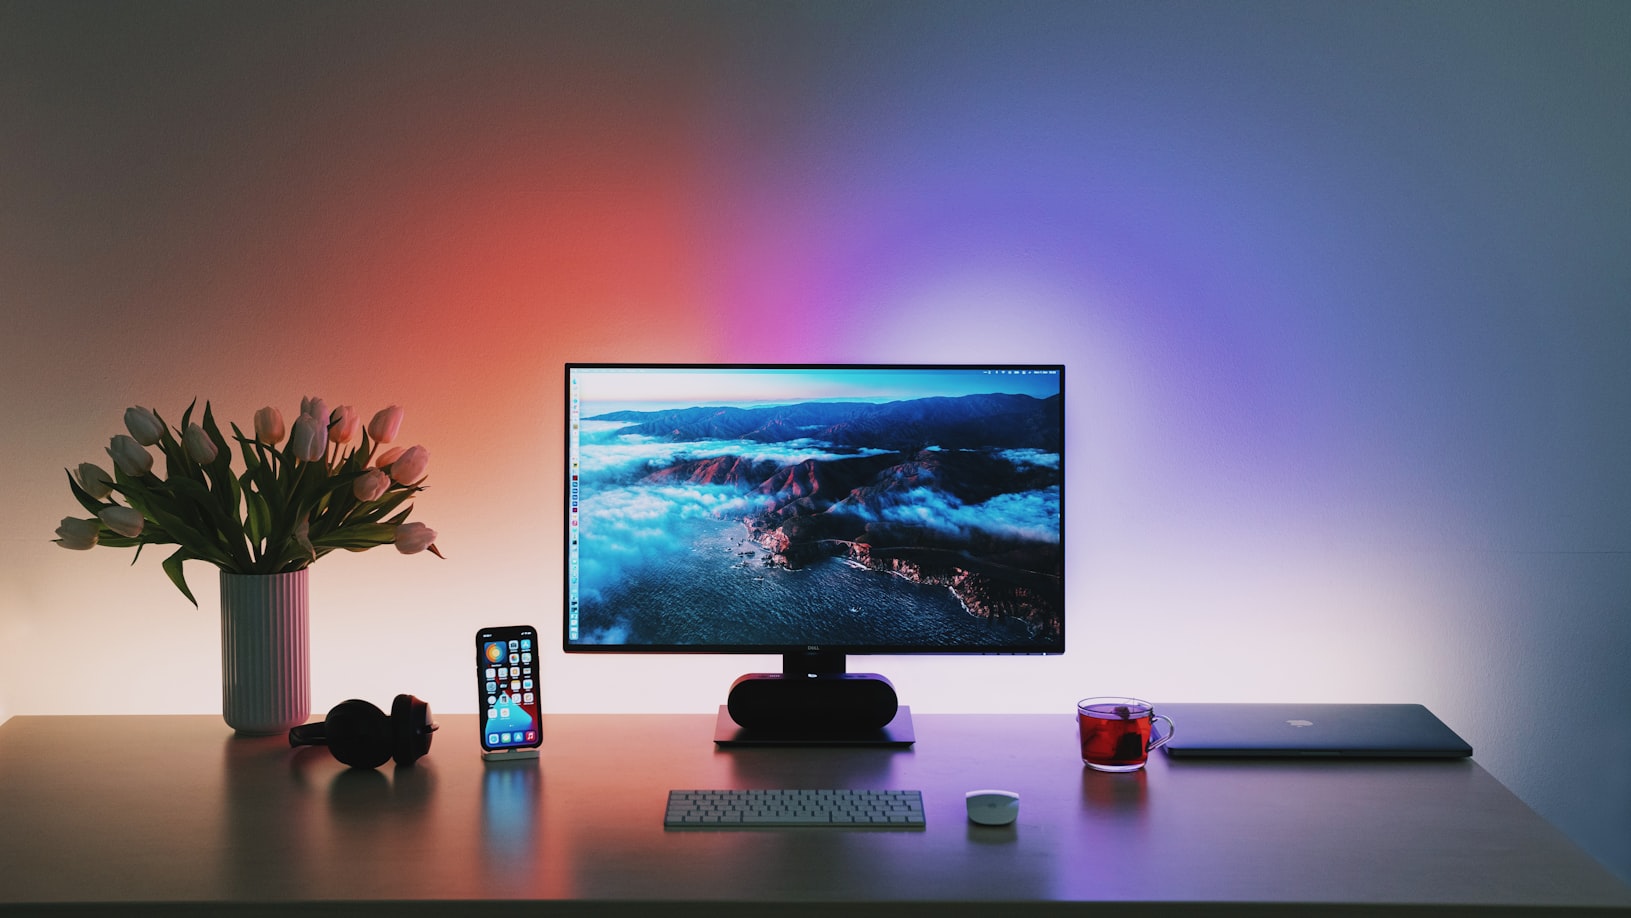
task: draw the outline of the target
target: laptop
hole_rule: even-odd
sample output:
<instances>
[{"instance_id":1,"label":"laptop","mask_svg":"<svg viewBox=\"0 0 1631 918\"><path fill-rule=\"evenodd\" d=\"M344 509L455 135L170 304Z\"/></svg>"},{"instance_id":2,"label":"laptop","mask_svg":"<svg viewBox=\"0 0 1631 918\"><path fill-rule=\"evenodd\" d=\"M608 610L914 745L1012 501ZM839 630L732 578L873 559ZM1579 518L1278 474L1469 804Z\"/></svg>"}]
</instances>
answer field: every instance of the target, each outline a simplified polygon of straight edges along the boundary
<instances>
[{"instance_id":1,"label":"laptop","mask_svg":"<svg viewBox=\"0 0 1631 918\"><path fill-rule=\"evenodd\" d=\"M1154 705L1156 713L1170 717L1174 724L1174 738L1163 747L1171 758L1247 757L1463 758L1472 755L1471 746L1421 704L1174 703Z\"/></svg>"}]
</instances>

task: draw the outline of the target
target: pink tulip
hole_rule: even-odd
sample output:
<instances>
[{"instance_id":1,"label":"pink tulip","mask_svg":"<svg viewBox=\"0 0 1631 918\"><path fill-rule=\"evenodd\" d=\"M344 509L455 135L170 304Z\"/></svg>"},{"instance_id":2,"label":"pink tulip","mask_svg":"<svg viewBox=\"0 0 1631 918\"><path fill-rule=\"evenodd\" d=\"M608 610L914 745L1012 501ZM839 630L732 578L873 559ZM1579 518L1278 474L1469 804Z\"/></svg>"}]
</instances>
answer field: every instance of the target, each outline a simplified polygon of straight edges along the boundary
<instances>
[{"instance_id":1,"label":"pink tulip","mask_svg":"<svg viewBox=\"0 0 1631 918\"><path fill-rule=\"evenodd\" d=\"M379 454L374 461L375 468L387 468L393 463L405 452L405 448L401 447L393 447Z\"/></svg>"},{"instance_id":2,"label":"pink tulip","mask_svg":"<svg viewBox=\"0 0 1631 918\"><path fill-rule=\"evenodd\" d=\"M99 526L96 520L70 518L63 518L55 533L58 537L55 541L64 548L75 550L89 550L97 544L99 533Z\"/></svg>"},{"instance_id":3,"label":"pink tulip","mask_svg":"<svg viewBox=\"0 0 1631 918\"><path fill-rule=\"evenodd\" d=\"M132 437L123 434L112 437L107 451L119 470L132 477L140 477L147 474L152 468L154 460L147 450Z\"/></svg>"},{"instance_id":4,"label":"pink tulip","mask_svg":"<svg viewBox=\"0 0 1631 918\"><path fill-rule=\"evenodd\" d=\"M295 422L290 433L289 449L295 458L306 461L317 461L322 459L327 445L327 433L326 426L311 415L302 414Z\"/></svg>"},{"instance_id":5,"label":"pink tulip","mask_svg":"<svg viewBox=\"0 0 1631 918\"><path fill-rule=\"evenodd\" d=\"M157 444L162 438L166 428L151 409L135 406L127 409L124 415L125 424L132 438L138 443L144 446Z\"/></svg>"},{"instance_id":6,"label":"pink tulip","mask_svg":"<svg viewBox=\"0 0 1631 918\"><path fill-rule=\"evenodd\" d=\"M368 470L356 479L353 486L353 493L357 500L364 502L376 500L383 495L390 485L390 478L386 473L377 468Z\"/></svg>"},{"instance_id":7,"label":"pink tulip","mask_svg":"<svg viewBox=\"0 0 1631 918\"><path fill-rule=\"evenodd\" d=\"M145 519L140 512L128 507L118 506L104 508L98 514L101 522L118 534L125 537L134 538L140 535L145 525Z\"/></svg>"},{"instance_id":8,"label":"pink tulip","mask_svg":"<svg viewBox=\"0 0 1631 918\"><path fill-rule=\"evenodd\" d=\"M394 542L399 552L406 554L412 554L429 549L435 551L434 544L437 533L421 522L409 522L398 525L395 533Z\"/></svg>"},{"instance_id":9,"label":"pink tulip","mask_svg":"<svg viewBox=\"0 0 1631 918\"><path fill-rule=\"evenodd\" d=\"M406 450L390 464L389 473L392 479L400 484L409 485L414 484L423 479L427 473L429 459L428 452L424 447L416 445Z\"/></svg>"},{"instance_id":10,"label":"pink tulip","mask_svg":"<svg viewBox=\"0 0 1631 918\"><path fill-rule=\"evenodd\" d=\"M285 433L285 425L281 413L277 408L268 406L257 411L254 416L255 439L264 444L274 446L283 440Z\"/></svg>"},{"instance_id":11,"label":"pink tulip","mask_svg":"<svg viewBox=\"0 0 1631 918\"><path fill-rule=\"evenodd\" d=\"M330 442L343 445L351 443L355 438L360 427L360 419L355 409L351 406L339 406L333 410L330 417L328 435Z\"/></svg>"},{"instance_id":12,"label":"pink tulip","mask_svg":"<svg viewBox=\"0 0 1631 918\"><path fill-rule=\"evenodd\" d=\"M403 408L393 405L376 413L370 421L367 427L367 431L371 439L378 444L386 444L395 439L403 419Z\"/></svg>"}]
</instances>

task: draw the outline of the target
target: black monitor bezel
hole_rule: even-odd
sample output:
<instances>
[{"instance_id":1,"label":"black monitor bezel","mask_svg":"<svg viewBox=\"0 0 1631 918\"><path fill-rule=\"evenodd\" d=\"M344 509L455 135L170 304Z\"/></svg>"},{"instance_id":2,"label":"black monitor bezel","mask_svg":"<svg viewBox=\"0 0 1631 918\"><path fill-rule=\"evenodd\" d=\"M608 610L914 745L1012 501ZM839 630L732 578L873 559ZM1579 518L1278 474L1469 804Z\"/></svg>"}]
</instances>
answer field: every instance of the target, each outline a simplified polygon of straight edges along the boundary
<instances>
[{"instance_id":1,"label":"black monitor bezel","mask_svg":"<svg viewBox=\"0 0 1631 918\"><path fill-rule=\"evenodd\" d=\"M820 644L581 644L570 640L572 492L572 375L575 370L815 370L933 370L1046 371L1059 376L1060 482L1059 528L1061 557L1066 555L1066 393L1065 364L1057 363L847 363L661 362L565 362L563 378L563 439L562 588L561 643L564 652L594 654L676 654L783 655L789 671L798 668L812 672L843 671L844 656L991 655L1055 656L1063 654L1067 645L1067 616L1061 615L1058 640L1051 647L1039 648L1035 645L962 647L941 645ZM1061 596L1065 595L1066 564L1061 567Z\"/></svg>"}]
</instances>

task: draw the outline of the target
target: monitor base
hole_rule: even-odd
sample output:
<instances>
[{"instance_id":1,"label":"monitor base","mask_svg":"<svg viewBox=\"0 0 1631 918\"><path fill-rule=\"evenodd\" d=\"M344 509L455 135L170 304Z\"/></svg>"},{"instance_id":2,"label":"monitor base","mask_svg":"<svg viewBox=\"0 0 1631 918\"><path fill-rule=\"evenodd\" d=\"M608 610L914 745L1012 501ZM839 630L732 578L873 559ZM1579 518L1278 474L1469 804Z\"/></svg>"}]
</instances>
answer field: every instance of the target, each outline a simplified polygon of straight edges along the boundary
<instances>
[{"instance_id":1,"label":"monitor base","mask_svg":"<svg viewBox=\"0 0 1631 918\"><path fill-rule=\"evenodd\" d=\"M909 706L898 706L895 717L881 728L861 731L846 731L814 732L807 730L748 729L741 726L732 718L726 705L721 705L718 710L714 741L720 748L754 746L871 746L889 748L909 748L916 742Z\"/></svg>"}]
</instances>

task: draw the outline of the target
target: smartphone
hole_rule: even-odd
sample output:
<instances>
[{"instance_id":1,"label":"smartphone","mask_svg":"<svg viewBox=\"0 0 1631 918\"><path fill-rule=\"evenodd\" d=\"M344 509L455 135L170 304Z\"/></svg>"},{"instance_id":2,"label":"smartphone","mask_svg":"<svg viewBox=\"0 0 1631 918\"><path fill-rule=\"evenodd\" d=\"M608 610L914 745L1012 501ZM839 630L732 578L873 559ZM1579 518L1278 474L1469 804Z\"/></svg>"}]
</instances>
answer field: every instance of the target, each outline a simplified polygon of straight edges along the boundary
<instances>
[{"instance_id":1,"label":"smartphone","mask_svg":"<svg viewBox=\"0 0 1631 918\"><path fill-rule=\"evenodd\" d=\"M484 627L477 632L475 642L475 665L481 746L487 752L536 748L541 744L540 707L538 684L538 646L535 628L529 626Z\"/></svg>"}]
</instances>

